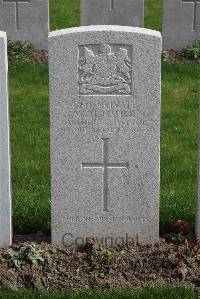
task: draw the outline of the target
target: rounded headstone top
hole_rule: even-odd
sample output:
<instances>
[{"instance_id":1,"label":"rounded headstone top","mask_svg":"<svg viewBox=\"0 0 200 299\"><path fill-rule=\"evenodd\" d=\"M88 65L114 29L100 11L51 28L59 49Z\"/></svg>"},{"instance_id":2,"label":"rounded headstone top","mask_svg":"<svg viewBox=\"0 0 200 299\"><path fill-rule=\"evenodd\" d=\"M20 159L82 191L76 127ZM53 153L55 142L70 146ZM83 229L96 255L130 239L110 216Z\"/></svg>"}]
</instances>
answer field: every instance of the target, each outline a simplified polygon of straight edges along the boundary
<instances>
[{"instance_id":1,"label":"rounded headstone top","mask_svg":"<svg viewBox=\"0 0 200 299\"><path fill-rule=\"evenodd\" d=\"M0 31L0 38L4 38L4 40L7 36L6 32L2 31Z\"/></svg>"},{"instance_id":2,"label":"rounded headstone top","mask_svg":"<svg viewBox=\"0 0 200 299\"><path fill-rule=\"evenodd\" d=\"M153 30L144 28L134 27L127 26L109 25L92 25L90 26L85 26L69 28L55 31L50 32L49 37L50 38L52 38L58 36L76 33L95 32L121 32L134 33L147 35L161 38L161 33L158 31Z\"/></svg>"}]
</instances>

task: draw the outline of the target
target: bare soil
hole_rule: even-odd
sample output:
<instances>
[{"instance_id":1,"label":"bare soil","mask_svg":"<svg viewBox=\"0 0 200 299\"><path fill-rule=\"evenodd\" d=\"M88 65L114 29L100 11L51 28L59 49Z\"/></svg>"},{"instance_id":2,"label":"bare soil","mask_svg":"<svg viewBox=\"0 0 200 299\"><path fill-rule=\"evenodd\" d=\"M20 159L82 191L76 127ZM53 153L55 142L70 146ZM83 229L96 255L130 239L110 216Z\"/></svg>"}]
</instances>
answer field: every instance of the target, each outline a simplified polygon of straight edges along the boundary
<instances>
[{"instance_id":1,"label":"bare soil","mask_svg":"<svg viewBox=\"0 0 200 299\"><path fill-rule=\"evenodd\" d=\"M0 249L0 286L6 287L10 290L17 290L26 288L40 290L59 290L67 289L74 290L99 288L103 289L118 288L141 288L149 286L172 284L186 284L191 286L195 289L200 289L200 244L186 240L180 244L169 241L172 237L166 236L160 239L160 243L154 246L142 246L138 244L131 244L125 247L104 248L93 241L89 241L84 248L74 249L70 249L53 246L50 243L49 237L45 237L42 233L30 236L15 236L13 248L17 247L21 245L25 246L35 243L37 249L42 250L42 254L44 261L33 264L26 262L18 269L10 265L6 249Z\"/></svg>"},{"instance_id":2,"label":"bare soil","mask_svg":"<svg viewBox=\"0 0 200 299\"><path fill-rule=\"evenodd\" d=\"M25 61L33 64L37 63L38 64L47 64L48 62L48 51L44 49L36 49L33 47L29 49L26 53L22 53L21 48L14 47L15 43L13 43L9 42L10 46L8 48L8 55L9 59L18 59L20 58ZM171 62L175 62L189 60L194 62L195 63L200 63L200 59L199 58L195 59L191 56L192 57L184 57L182 52L171 49L164 54L164 51L163 54L163 60L166 61Z\"/></svg>"},{"instance_id":3,"label":"bare soil","mask_svg":"<svg viewBox=\"0 0 200 299\"><path fill-rule=\"evenodd\" d=\"M28 59L30 63L34 63L43 64L48 63L48 51L43 49L41 50L39 50L33 49L30 54L28 58Z\"/></svg>"},{"instance_id":4,"label":"bare soil","mask_svg":"<svg viewBox=\"0 0 200 299\"><path fill-rule=\"evenodd\" d=\"M19 48L15 47L15 43L13 43L9 42L8 53L9 60L10 59L19 59L26 62L34 64L47 64L48 62L48 51L44 49L37 49L31 48L28 50L24 52L22 51L20 47L22 47L20 43L19 46L20 44Z\"/></svg>"}]
</instances>

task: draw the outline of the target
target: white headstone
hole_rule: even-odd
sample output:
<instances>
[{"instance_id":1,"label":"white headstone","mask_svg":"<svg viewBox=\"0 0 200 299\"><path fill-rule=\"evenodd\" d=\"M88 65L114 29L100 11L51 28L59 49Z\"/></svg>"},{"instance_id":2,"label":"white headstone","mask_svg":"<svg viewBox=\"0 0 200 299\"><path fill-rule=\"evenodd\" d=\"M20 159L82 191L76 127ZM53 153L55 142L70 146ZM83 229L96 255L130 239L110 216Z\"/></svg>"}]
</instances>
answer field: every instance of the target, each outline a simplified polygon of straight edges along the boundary
<instances>
[{"instance_id":1,"label":"white headstone","mask_svg":"<svg viewBox=\"0 0 200 299\"><path fill-rule=\"evenodd\" d=\"M8 39L12 41L31 42L35 47L40 48L47 48L48 43L49 23L49 0L0 0L0 30L7 31Z\"/></svg>"},{"instance_id":2,"label":"white headstone","mask_svg":"<svg viewBox=\"0 0 200 299\"><path fill-rule=\"evenodd\" d=\"M159 239L159 197L160 175L159 163L160 159L160 104L161 36L159 32L140 28L117 26L89 26L52 32L49 39L51 115L51 156L52 178L52 240L54 244L69 246L73 245L84 244L87 238L94 238L108 245L123 244L132 239L145 243L156 243Z\"/></svg>"},{"instance_id":3,"label":"white headstone","mask_svg":"<svg viewBox=\"0 0 200 299\"><path fill-rule=\"evenodd\" d=\"M0 247L8 247L11 243L12 237L11 214L11 201L10 178L10 155L9 132L9 119L8 96L8 89L7 74L8 70L7 53L7 40L5 32L0 32Z\"/></svg>"},{"instance_id":4,"label":"white headstone","mask_svg":"<svg viewBox=\"0 0 200 299\"><path fill-rule=\"evenodd\" d=\"M80 2L81 10L80 8L81 20L81 25L85 26L88 25L118 25L140 27L144 27L144 0L81 0Z\"/></svg>"},{"instance_id":5,"label":"white headstone","mask_svg":"<svg viewBox=\"0 0 200 299\"><path fill-rule=\"evenodd\" d=\"M173 49L180 50L192 42L200 38L200 0L163 0L163 33L162 31L163 38L163 49Z\"/></svg>"}]
</instances>

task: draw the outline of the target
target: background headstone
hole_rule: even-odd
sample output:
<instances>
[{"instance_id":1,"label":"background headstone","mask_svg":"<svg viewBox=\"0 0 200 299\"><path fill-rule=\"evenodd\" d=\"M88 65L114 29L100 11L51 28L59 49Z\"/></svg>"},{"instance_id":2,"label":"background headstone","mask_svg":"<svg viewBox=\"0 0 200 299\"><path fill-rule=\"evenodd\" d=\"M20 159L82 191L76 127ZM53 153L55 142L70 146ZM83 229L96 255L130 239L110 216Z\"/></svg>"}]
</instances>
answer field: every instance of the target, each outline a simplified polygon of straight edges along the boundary
<instances>
[{"instance_id":1,"label":"background headstone","mask_svg":"<svg viewBox=\"0 0 200 299\"><path fill-rule=\"evenodd\" d=\"M121 26L88 26L57 31L50 34L49 42L51 115L51 155L52 177L52 240L54 244L74 245L84 243L87 238L96 238L104 243L109 244L125 243L127 239L133 238L145 243L153 243L159 241L159 192L160 172L159 168L160 150L160 79L161 37L160 33L152 30Z\"/></svg>"},{"instance_id":2,"label":"background headstone","mask_svg":"<svg viewBox=\"0 0 200 299\"><path fill-rule=\"evenodd\" d=\"M7 41L5 32L0 32L0 247L8 247L11 243L12 237L11 214L11 201L10 178L10 156L9 133L9 122L8 93L7 70L8 72L7 51Z\"/></svg>"},{"instance_id":3,"label":"background headstone","mask_svg":"<svg viewBox=\"0 0 200 299\"><path fill-rule=\"evenodd\" d=\"M163 38L163 49L175 49L180 50L192 42L200 38L200 0L163 0L163 33L162 31Z\"/></svg>"},{"instance_id":4,"label":"background headstone","mask_svg":"<svg viewBox=\"0 0 200 299\"><path fill-rule=\"evenodd\" d=\"M120 25L127 26L144 27L144 0L80 0L81 8L81 26L92 25Z\"/></svg>"},{"instance_id":5,"label":"background headstone","mask_svg":"<svg viewBox=\"0 0 200 299\"><path fill-rule=\"evenodd\" d=\"M49 13L48 0L0 0L0 30L7 31L8 39L12 41L31 42L35 47L40 48L47 48L48 43L49 23Z\"/></svg>"}]
</instances>

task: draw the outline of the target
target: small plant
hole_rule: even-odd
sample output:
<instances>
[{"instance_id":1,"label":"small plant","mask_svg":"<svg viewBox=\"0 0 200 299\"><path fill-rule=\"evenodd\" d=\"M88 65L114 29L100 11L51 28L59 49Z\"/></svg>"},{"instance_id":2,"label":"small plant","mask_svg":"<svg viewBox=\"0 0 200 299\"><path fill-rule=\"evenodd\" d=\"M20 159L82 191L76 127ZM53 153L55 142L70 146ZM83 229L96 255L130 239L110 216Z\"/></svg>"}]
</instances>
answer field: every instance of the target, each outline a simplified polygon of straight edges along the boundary
<instances>
[{"instance_id":1,"label":"small plant","mask_svg":"<svg viewBox=\"0 0 200 299\"><path fill-rule=\"evenodd\" d=\"M35 263L39 261L43 262L44 261L42 257L42 250L38 250L35 246L36 245L29 245L25 247L21 246L17 248L8 250L7 252L9 263L13 266L17 268L20 268L22 265L23 264L27 262L31 263Z\"/></svg>"},{"instance_id":2,"label":"small plant","mask_svg":"<svg viewBox=\"0 0 200 299\"><path fill-rule=\"evenodd\" d=\"M8 54L10 58L13 58L24 61L28 61L28 58L30 54L33 50L33 45L30 43L22 43L18 41L16 42L10 42L9 40L8 45Z\"/></svg>"},{"instance_id":3,"label":"small plant","mask_svg":"<svg viewBox=\"0 0 200 299\"><path fill-rule=\"evenodd\" d=\"M163 50L162 55L162 60L165 62L169 62L170 60L170 54L168 50Z\"/></svg>"},{"instance_id":4,"label":"small plant","mask_svg":"<svg viewBox=\"0 0 200 299\"><path fill-rule=\"evenodd\" d=\"M185 221L181 220L177 220L173 223L174 229L175 227L176 234L173 235L172 239L175 243L179 244L187 242L193 243L194 241L194 234L193 234L191 226L186 223Z\"/></svg>"},{"instance_id":5,"label":"small plant","mask_svg":"<svg viewBox=\"0 0 200 299\"><path fill-rule=\"evenodd\" d=\"M103 250L103 251L96 253L98 254L92 255L90 257L90 261L93 267L99 271L101 271L106 267L110 266L112 262L112 252L111 252L108 250Z\"/></svg>"},{"instance_id":6,"label":"small plant","mask_svg":"<svg viewBox=\"0 0 200 299\"><path fill-rule=\"evenodd\" d=\"M182 52L182 55L184 58L197 60L200 59L200 40L197 41L185 47Z\"/></svg>"}]
</instances>

